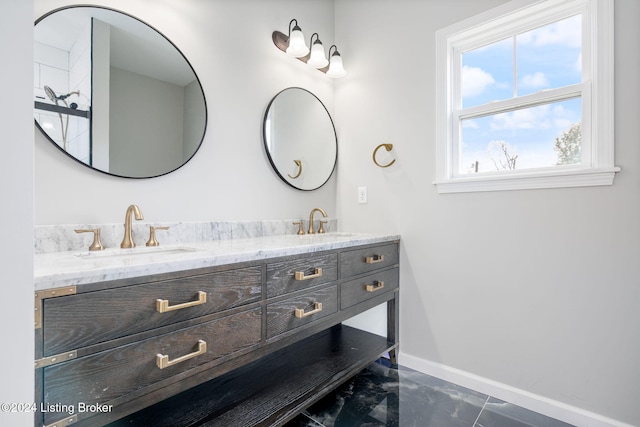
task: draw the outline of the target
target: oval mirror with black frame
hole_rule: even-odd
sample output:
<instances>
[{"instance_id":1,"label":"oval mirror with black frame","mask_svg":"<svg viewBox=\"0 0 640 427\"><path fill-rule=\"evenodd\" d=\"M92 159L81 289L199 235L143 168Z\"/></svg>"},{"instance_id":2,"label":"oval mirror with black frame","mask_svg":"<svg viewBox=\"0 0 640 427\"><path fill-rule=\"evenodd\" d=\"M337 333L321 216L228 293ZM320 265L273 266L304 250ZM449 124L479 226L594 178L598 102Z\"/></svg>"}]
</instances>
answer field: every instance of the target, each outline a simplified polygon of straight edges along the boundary
<instances>
[{"instance_id":1,"label":"oval mirror with black frame","mask_svg":"<svg viewBox=\"0 0 640 427\"><path fill-rule=\"evenodd\" d=\"M178 48L157 30L135 17L113 9L97 6L70 6L53 10L37 20L34 27L35 95L34 115L36 125L51 142L71 158L92 169L111 175L129 178L150 178L166 174L180 168L194 156L201 144L206 130L207 111L203 88L190 63Z\"/></svg>"},{"instance_id":2,"label":"oval mirror with black frame","mask_svg":"<svg viewBox=\"0 0 640 427\"><path fill-rule=\"evenodd\" d=\"M270 102L266 110L263 126L263 137L265 149L271 164L278 176L287 184L297 189L308 191L318 189L328 181L334 171L337 160L337 137L331 116L325 106L313 93L299 87L291 87L281 91Z\"/></svg>"}]
</instances>

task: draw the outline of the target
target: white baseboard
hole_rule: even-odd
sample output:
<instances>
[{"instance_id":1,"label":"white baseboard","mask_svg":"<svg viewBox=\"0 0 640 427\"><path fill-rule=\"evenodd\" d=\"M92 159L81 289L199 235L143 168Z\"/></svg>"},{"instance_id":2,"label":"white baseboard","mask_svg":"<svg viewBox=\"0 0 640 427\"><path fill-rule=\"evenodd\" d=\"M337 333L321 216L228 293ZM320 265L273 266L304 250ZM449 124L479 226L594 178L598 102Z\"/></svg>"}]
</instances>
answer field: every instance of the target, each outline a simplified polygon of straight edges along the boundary
<instances>
[{"instance_id":1,"label":"white baseboard","mask_svg":"<svg viewBox=\"0 0 640 427\"><path fill-rule=\"evenodd\" d=\"M398 359L401 365L476 391L542 414L579 427L634 427L634 426L567 404L482 377L473 374L465 371L423 359L401 352Z\"/></svg>"}]
</instances>

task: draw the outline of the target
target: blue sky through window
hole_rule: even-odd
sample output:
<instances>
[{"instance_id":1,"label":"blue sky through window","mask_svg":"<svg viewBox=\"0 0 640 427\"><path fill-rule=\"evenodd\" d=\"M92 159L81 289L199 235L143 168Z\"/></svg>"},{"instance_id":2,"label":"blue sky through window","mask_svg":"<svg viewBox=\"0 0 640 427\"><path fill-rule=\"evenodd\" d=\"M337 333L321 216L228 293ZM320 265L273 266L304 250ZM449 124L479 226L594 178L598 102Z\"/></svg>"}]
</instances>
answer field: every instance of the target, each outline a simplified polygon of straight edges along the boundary
<instances>
[{"instance_id":1,"label":"blue sky through window","mask_svg":"<svg viewBox=\"0 0 640 427\"><path fill-rule=\"evenodd\" d=\"M462 54L462 107L467 108L504 100L579 83L582 79L581 60L581 14L466 52ZM501 169L497 156L501 155L495 148L499 146L507 148L511 156L517 156L516 169L556 166L557 155L554 149L554 140L573 125L581 121L581 99L577 98L463 121L459 173L475 172L475 162L478 162L477 172L494 171Z\"/></svg>"}]
</instances>

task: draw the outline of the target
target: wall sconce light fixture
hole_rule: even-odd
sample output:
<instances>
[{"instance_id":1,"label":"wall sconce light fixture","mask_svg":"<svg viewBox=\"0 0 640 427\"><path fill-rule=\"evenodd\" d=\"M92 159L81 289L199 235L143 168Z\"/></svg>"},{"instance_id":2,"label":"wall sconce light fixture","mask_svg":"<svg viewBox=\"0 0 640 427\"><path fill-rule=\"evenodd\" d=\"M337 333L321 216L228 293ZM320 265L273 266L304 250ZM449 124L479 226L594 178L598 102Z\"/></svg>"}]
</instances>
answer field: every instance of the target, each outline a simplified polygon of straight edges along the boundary
<instances>
[{"instance_id":1,"label":"wall sconce light fixture","mask_svg":"<svg viewBox=\"0 0 640 427\"><path fill-rule=\"evenodd\" d=\"M311 50L306 44L301 28L299 27L296 19L292 19L289 24L289 36L276 30L272 34L272 39L277 48L293 56L333 78L339 78L346 75L346 71L343 66L342 59L335 45L332 45L329 50L329 59L326 58L324 48L319 38L318 33L313 33L310 39ZM332 55L332 48L334 50Z\"/></svg>"},{"instance_id":2,"label":"wall sconce light fixture","mask_svg":"<svg viewBox=\"0 0 640 427\"><path fill-rule=\"evenodd\" d=\"M300 27L299 27L296 19L290 20L289 28L288 45L286 49L286 53L297 58L306 56L309 52L309 48L307 46L305 42L304 36ZM291 30L291 26L295 21L295 26Z\"/></svg>"}]
</instances>

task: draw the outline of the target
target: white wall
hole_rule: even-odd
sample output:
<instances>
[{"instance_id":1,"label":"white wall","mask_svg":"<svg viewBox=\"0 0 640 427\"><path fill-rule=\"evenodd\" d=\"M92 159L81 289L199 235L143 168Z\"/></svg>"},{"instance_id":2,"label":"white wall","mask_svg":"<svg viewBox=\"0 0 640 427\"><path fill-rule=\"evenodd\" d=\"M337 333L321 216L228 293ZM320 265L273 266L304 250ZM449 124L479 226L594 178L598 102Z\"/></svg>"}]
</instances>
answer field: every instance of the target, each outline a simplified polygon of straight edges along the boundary
<instances>
[{"instance_id":1,"label":"white wall","mask_svg":"<svg viewBox=\"0 0 640 427\"><path fill-rule=\"evenodd\" d=\"M0 313L0 335L4 349L0 354L0 376L4 385L0 388L0 403L14 403L33 402L33 383L34 379L33 360L33 252L33 67L33 34L31 25L33 21L33 6L31 2L15 2L11 0L0 0L0 24L3 34L10 34L10 37L0 37L0 56L5 64L0 71L5 99L0 105L0 117L2 121L2 154L0 158L0 195L2 206L2 239L0 243L2 298ZM6 412L2 410L0 414L0 425L27 426L33 423L32 412Z\"/></svg>"},{"instance_id":2,"label":"white wall","mask_svg":"<svg viewBox=\"0 0 640 427\"><path fill-rule=\"evenodd\" d=\"M229 0L190 0L178 2L151 2L142 0L76 1L54 0L34 0L35 18L54 8L69 4L98 4L113 7L138 17L154 27L170 39L190 61L204 88L208 109L208 129L201 149L189 163L174 173L150 180L128 180L97 173L70 160L38 133L35 138L35 224L101 223L122 221L126 207L133 202L139 205L147 220L168 221L305 218L313 207L322 207L334 218L336 207L336 175L320 191L299 192L282 182L271 168L263 147L261 127L265 109L272 97L285 87L300 86L315 93L333 114L333 81L297 60L287 57L272 44L271 35L275 29L287 33L289 21L294 17L308 36L317 31L327 47L332 44L334 15L332 0L305 2L293 0L245 0L241 2Z\"/></svg>"},{"instance_id":3,"label":"white wall","mask_svg":"<svg viewBox=\"0 0 640 427\"><path fill-rule=\"evenodd\" d=\"M612 187L438 195L432 182L435 178L435 76L434 49L435 31L483 10L501 4L504 0L352 0L336 2L336 35L349 75L336 84L337 132L341 136L338 193L338 215L342 229L357 231L391 230L402 234L401 263L401 353L416 366L450 368L525 392L631 424L640 426L640 368L638 364L640 312L640 206L639 83L638 53L640 1L616 0L616 164L622 167ZM373 148L383 142L393 142L397 163L389 169L380 169L370 161ZM368 185L369 204L357 205L356 187Z\"/></svg>"}]
</instances>

